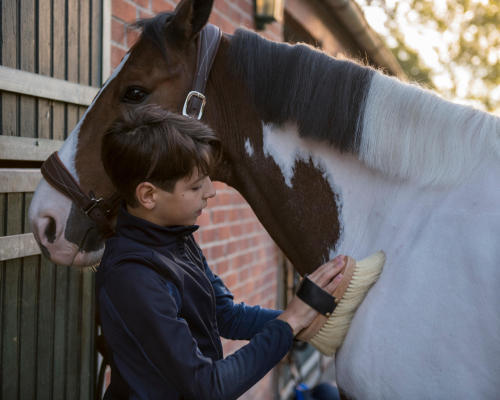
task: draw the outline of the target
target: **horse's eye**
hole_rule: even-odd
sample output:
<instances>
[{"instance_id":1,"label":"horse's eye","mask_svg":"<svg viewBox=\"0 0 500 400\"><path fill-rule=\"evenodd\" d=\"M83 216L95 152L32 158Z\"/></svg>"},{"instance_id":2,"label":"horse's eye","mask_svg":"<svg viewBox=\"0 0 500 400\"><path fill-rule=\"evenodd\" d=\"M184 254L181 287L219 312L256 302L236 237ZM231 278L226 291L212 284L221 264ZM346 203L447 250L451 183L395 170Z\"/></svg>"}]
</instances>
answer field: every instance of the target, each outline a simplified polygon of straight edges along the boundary
<instances>
[{"instance_id":1,"label":"horse's eye","mask_svg":"<svg viewBox=\"0 0 500 400\"><path fill-rule=\"evenodd\" d=\"M124 102L129 103L136 104L140 103L145 99L148 94L148 93L144 88L132 86L133 87L128 87L122 99Z\"/></svg>"}]
</instances>

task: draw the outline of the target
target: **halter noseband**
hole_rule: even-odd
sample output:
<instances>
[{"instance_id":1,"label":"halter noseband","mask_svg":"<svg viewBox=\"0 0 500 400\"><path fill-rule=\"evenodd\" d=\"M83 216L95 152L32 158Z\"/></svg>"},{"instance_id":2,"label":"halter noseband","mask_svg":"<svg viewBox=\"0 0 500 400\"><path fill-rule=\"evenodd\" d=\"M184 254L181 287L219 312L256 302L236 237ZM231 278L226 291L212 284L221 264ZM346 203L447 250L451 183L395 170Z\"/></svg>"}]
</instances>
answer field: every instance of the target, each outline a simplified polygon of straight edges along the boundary
<instances>
[{"instance_id":1,"label":"halter noseband","mask_svg":"<svg viewBox=\"0 0 500 400\"><path fill-rule=\"evenodd\" d=\"M69 197L88 217L94 221L105 237L110 236L113 232L109 217L115 213L120 201L120 197L116 192L107 199L97 198L91 190L87 196L83 191L78 183L59 158L58 153L54 151L41 166L41 173L48 183L63 194ZM205 90L209 74L223 34L219 28L208 23L201 31L198 39L197 50L197 67L193 82L192 89L188 94L184 103L182 114L200 120L203 115L204 107L206 103Z\"/></svg>"}]
</instances>

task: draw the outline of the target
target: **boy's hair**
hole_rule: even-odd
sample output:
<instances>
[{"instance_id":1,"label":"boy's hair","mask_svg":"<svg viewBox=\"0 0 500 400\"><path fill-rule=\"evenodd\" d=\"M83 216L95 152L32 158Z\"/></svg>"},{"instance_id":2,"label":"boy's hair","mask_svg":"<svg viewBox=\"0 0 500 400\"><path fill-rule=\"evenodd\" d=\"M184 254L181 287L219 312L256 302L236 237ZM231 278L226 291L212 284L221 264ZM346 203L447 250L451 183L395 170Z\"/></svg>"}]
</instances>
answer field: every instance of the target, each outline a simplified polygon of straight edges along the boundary
<instances>
[{"instance_id":1,"label":"boy's hair","mask_svg":"<svg viewBox=\"0 0 500 400\"><path fill-rule=\"evenodd\" d=\"M147 105L128 112L123 116L118 118L105 133L102 141L101 156L104 168L118 192L131 207L139 206L135 194L135 189L139 183L147 181L152 183L164 190L172 192L177 181L183 178L190 177L196 167L201 175L209 175L221 157L221 150L220 141L209 127L197 120L164 110L154 105Z\"/></svg>"}]
</instances>

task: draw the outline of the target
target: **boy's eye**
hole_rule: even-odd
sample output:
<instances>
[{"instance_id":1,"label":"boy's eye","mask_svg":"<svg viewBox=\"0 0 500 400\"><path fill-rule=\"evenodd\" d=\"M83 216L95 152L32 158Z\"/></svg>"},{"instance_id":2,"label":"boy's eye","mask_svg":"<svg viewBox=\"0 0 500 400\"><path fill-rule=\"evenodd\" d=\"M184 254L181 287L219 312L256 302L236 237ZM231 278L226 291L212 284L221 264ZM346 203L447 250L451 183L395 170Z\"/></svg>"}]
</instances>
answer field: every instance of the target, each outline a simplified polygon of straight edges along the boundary
<instances>
[{"instance_id":1,"label":"boy's eye","mask_svg":"<svg viewBox=\"0 0 500 400\"><path fill-rule=\"evenodd\" d=\"M144 88L136 86L130 86L132 87L128 87L125 93L122 98L122 101L128 103L134 104L138 104L142 102L147 96L149 94Z\"/></svg>"},{"instance_id":2,"label":"boy's eye","mask_svg":"<svg viewBox=\"0 0 500 400\"><path fill-rule=\"evenodd\" d=\"M201 184L200 186L196 186L191 189L196 191L200 189L201 189Z\"/></svg>"}]
</instances>

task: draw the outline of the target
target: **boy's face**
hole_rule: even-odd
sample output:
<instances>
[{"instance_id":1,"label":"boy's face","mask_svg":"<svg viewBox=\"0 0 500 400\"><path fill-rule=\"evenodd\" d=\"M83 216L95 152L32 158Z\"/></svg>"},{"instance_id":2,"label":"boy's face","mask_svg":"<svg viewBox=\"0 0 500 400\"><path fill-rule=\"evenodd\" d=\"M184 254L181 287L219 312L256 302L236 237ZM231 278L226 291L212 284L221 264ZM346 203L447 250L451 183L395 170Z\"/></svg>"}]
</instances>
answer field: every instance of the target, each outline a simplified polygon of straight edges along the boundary
<instances>
[{"instance_id":1,"label":"boy's face","mask_svg":"<svg viewBox=\"0 0 500 400\"><path fill-rule=\"evenodd\" d=\"M136 214L142 218L161 226L186 225L193 225L201 214L203 209L207 206L207 200L215 196L216 193L213 184L208 176L199 175L197 168L190 177L181 179L176 182L173 192L169 192L161 189L156 186L149 184L155 188L152 191L146 194L146 202L149 197L149 203L144 203L139 199L140 203L145 206L140 213L134 212L139 210L130 210L132 214Z\"/></svg>"}]
</instances>

